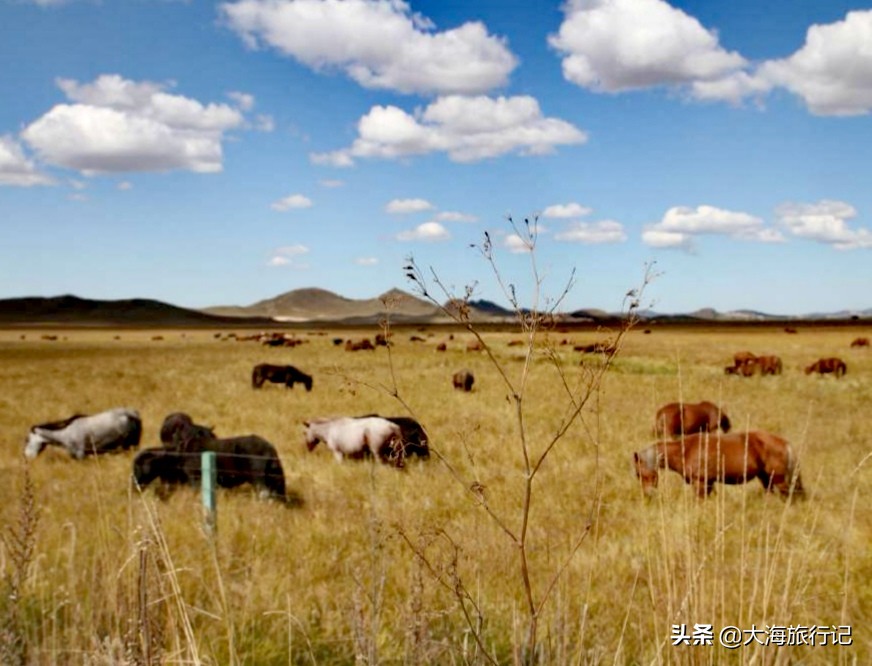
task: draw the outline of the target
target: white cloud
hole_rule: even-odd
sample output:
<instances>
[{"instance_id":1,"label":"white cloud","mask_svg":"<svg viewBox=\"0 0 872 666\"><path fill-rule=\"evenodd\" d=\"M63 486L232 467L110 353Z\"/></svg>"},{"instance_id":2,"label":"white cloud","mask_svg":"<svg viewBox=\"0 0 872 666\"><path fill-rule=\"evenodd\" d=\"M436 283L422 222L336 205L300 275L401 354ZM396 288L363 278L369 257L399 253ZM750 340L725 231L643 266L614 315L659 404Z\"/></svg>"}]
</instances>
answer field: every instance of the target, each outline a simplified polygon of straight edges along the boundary
<instances>
[{"instance_id":1,"label":"white cloud","mask_svg":"<svg viewBox=\"0 0 872 666\"><path fill-rule=\"evenodd\" d=\"M133 185L131 182L127 181L123 181L118 183L116 187L118 190L125 191L133 189Z\"/></svg>"},{"instance_id":2,"label":"white cloud","mask_svg":"<svg viewBox=\"0 0 872 666\"><path fill-rule=\"evenodd\" d=\"M434 208L433 204L423 199L416 198L410 199L394 199L387 203L384 210L391 214L408 214L431 210Z\"/></svg>"},{"instance_id":3,"label":"white cloud","mask_svg":"<svg viewBox=\"0 0 872 666\"><path fill-rule=\"evenodd\" d=\"M579 222L573 222L564 230L555 234L554 238L559 241L575 242L589 244L619 243L627 240L627 236L621 223L613 220L604 220L593 223Z\"/></svg>"},{"instance_id":4,"label":"white cloud","mask_svg":"<svg viewBox=\"0 0 872 666\"><path fill-rule=\"evenodd\" d=\"M228 92L227 96L235 102L239 109L243 111L249 111L254 107L255 101L254 97L250 94L236 91Z\"/></svg>"},{"instance_id":5,"label":"white cloud","mask_svg":"<svg viewBox=\"0 0 872 666\"><path fill-rule=\"evenodd\" d=\"M445 152L454 162L473 162L506 154L539 155L553 152L556 146L585 143L587 135L568 122L542 116L537 100L528 96L503 97L493 98L482 96L472 97L449 96L439 98L429 105L410 114L395 106L375 106L358 121L358 137L349 148L330 153L312 154L312 162L337 166L352 166L354 158L374 158L393 159L436 152Z\"/></svg>"},{"instance_id":6,"label":"white cloud","mask_svg":"<svg viewBox=\"0 0 872 666\"><path fill-rule=\"evenodd\" d=\"M316 70L340 70L363 87L392 90L404 93L435 94L455 93L475 94L506 85L517 60L507 47L504 39L490 35L482 22L470 22L446 31L436 31L431 21L411 11L407 3L400 0L241 0L222 4L219 9L225 21L250 47L269 46Z\"/></svg>"},{"instance_id":7,"label":"white cloud","mask_svg":"<svg viewBox=\"0 0 872 666\"><path fill-rule=\"evenodd\" d=\"M421 224L413 229L404 231L397 234L396 238L401 241L423 241L430 242L446 240L450 238L450 234L444 226L435 221L431 221Z\"/></svg>"},{"instance_id":8,"label":"white cloud","mask_svg":"<svg viewBox=\"0 0 872 666\"><path fill-rule=\"evenodd\" d=\"M511 253L516 254L524 253L533 251L530 243L519 236L518 234L510 233L505 238L503 244Z\"/></svg>"},{"instance_id":9,"label":"white cloud","mask_svg":"<svg viewBox=\"0 0 872 666\"><path fill-rule=\"evenodd\" d=\"M436 214L434 218L436 221L469 223L478 221L478 218L474 215L456 211L441 211Z\"/></svg>"},{"instance_id":10,"label":"white cloud","mask_svg":"<svg viewBox=\"0 0 872 666\"><path fill-rule=\"evenodd\" d=\"M557 204L546 207L542 212L541 216L547 218L558 218L562 219L585 216L591 213L592 209L581 205L577 203L573 202L566 204Z\"/></svg>"},{"instance_id":11,"label":"white cloud","mask_svg":"<svg viewBox=\"0 0 872 666\"><path fill-rule=\"evenodd\" d=\"M89 84L81 84L74 80L58 79L58 85L73 104L58 104L27 127L20 135L43 162L77 170L87 174L184 169L196 172L216 172L222 170L222 141L226 132L245 124L241 110L225 104L203 104L196 100L164 92L169 85L150 82L135 82L116 75L102 75Z\"/></svg>"},{"instance_id":12,"label":"white cloud","mask_svg":"<svg viewBox=\"0 0 872 666\"><path fill-rule=\"evenodd\" d=\"M275 131L275 122L272 116L264 114L258 114L255 118L253 124L254 129L261 132L269 133Z\"/></svg>"},{"instance_id":13,"label":"white cloud","mask_svg":"<svg viewBox=\"0 0 872 666\"><path fill-rule=\"evenodd\" d=\"M321 186L329 188L336 188L344 186L345 182L341 180L337 179L323 179L318 182Z\"/></svg>"},{"instance_id":14,"label":"white cloud","mask_svg":"<svg viewBox=\"0 0 872 666\"><path fill-rule=\"evenodd\" d=\"M872 10L848 12L845 19L831 24L809 26L803 47L786 59L768 61L759 68L758 76L769 83L783 87L802 98L812 114L841 116L867 114L872 108Z\"/></svg>"},{"instance_id":15,"label":"white cloud","mask_svg":"<svg viewBox=\"0 0 872 666\"><path fill-rule=\"evenodd\" d=\"M0 135L0 185L27 187L38 185L49 185L53 183L52 179L38 170L33 161L26 157L20 145L10 136Z\"/></svg>"},{"instance_id":16,"label":"white cloud","mask_svg":"<svg viewBox=\"0 0 872 666\"><path fill-rule=\"evenodd\" d=\"M270 257L267 262L267 266L277 267L293 265L299 268L304 268L306 264L298 264L295 258L308 254L311 249L301 244L279 247L273 250Z\"/></svg>"},{"instance_id":17,"label":"white cloud","mask_svg":"<svg viewBox=\"0 0 872 666\"><path fill-rule=\"evenodd\" d=\"M89 198L87 195L80 193L70 194L67 198L71 201L78 202L85 202L89 200Z\"/></svg>"},{"instance_id":18,"label":"white cloud","mask_svg":"<svg viewBox=\"0 0 872 666\"><path fill-rule=\"evenodd\" d=\"M280 212L284 212L293 209L300 209L312 207L313 203L311 199L301 194L293 194L276 201L271 204L272 209Z\"/></svg>"},{"instance_id":19,"label":"white cloud","mask_svg":"<svg viewBox=\"0 0 872 666\"><path fill-rule=\"evenodd\" d=\"M643 242L653 247L692 249L694 236L702 235L724 235L735 239L760 242L781 242L785 239L777 230L765 227L763 220L746 213L727 210L705 205L694 208L684 207L673 207L668 210L661 221L645 228L642 235Z\"/></svg>"},{"instance_id":20,"label":"white cloud","mask_svg":"<svg viewBox=\"0 0 872 666\"><path fill-rule=\"evenodd\" d=\"M355 264L362 266L374 266L378 264L379 260L374 257L360 257L355 259Z\"/></svg>"},{"instance_id":21,"label":"white cloud","mask_svg":"<svg viewBox=\"0 0 872 666\"><path fill-rule=\"evenodd\" d=\"M664 85L678 85L723 79L746 65L745 58L734 52L728 52L720 46L716 32L706 29L693 17L661 0L568 0L564 6L565 17L557 34L549 37L549 44L563 55L562 65L564 77L575 84L595 91L614 92Z\"/></svg>"},{"instance_id":22,"label":"white cloud","mask_svg":"<svg viewBox=\"0 0 872 666\"><path fill-rule=\"evenodd\" d=\"M872 231L866 228L852 229L847 222L857 216L857 210L848 203L830 200L823 200L813 204L791 203L782 204L776 210L779 221L789 232L796 236L830 245L839 250L866 248L872 248Z\"/></svg>"}]
</instances>

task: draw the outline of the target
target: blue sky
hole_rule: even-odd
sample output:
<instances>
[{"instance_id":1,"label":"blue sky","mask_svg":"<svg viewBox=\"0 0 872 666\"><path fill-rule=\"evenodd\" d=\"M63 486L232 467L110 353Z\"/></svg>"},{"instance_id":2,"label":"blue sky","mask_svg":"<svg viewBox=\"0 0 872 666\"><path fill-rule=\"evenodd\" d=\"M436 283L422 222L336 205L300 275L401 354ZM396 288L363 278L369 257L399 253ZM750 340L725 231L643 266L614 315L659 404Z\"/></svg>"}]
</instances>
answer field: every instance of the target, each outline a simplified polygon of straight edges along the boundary
<instances>
[{"instance_id":1,"label":"blue sky","mask_svg":"<svg viewBox=\"0 0 872 666\"><path fill-rule=\"evenodd\" d=\"M663 312L748 308L788 314L871 307L872 174L872 6L843 0L672 0L498 0L231 0L0 0L0 297L70 293L93 298L151 297L189 307L249 303L297 288L317 286L354 298L371 298L393 287L409 289L401 268L408 256L458 290L475 281L475 296L506 303L488 265L471 246L490 233L499 270L526 303L531 297L530 253L505 219L539 216L535 256L544 296L557 297L574 267L577 281L564 306L616 309L652 261L660 275L647 290L646 303Z\"/></svg>"}]
</instances>

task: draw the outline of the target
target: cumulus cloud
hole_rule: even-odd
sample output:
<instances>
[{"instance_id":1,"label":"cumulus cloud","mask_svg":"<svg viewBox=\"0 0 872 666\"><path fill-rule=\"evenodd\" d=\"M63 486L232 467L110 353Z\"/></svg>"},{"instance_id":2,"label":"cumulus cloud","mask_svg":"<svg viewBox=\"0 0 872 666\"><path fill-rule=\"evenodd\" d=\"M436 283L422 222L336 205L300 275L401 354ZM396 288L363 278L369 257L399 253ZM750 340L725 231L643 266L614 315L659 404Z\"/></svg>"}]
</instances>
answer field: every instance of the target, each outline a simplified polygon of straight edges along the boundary
<instances>
[{"instance_id":1,"label":"cumulus cloud","mask_svg":"<svg viewBox=\"0 0 872 666\"><path fill-rule=\"evenodd\" d=\"M450 234L444 226L437 222L433 221L429 221L417 226L413 229L400 232L396 237L399 241L418 241L433 242L446 240L450 238Z\"/></svg>"},{"instance_id":2,"label":"cumulus cloud","mask_svg":"<svg viewBox=\"0 0 872 666\"><path fill-rule=\"evenodd\" d=\"M311 199L301 194L292 194L276 201L271 204L271 208L276 211L283 212L294 209L300 209L312 207L313 203Z\"/></svg>"},{"instance_id":3,"label":"cumulus cloud","mask_svg":"<svg viewBox=\"0 0 872 666\"><path fill-rule=\"evenodd\" d=\"M374 266L378 264L379 260L374 257L360 257L355 259L355 264L362 266Z\"/></svg>"},{"instance_id":4,"label":"cumulus cloud","mask_svg":"<svg viewBox=\"0 0 872 666\"><path fill-rule=\"evenodd\" d=\"M726 51L721 47L716 33L703 27L695 18L661 0L569 0L564 6L565 16L557 34L549 36L549 44L563 56L562 65L564 77L575 84L595 91L614 92L664 85L678 85L722 79L747 65L745 59L737 53Z\"/></svg>"},{"instance_id":5,"label":"cumulus cloud","mask_svg":"<svg viewBox=\"0 0 872 666\"><path fill-rule=\"evenodd\" d=\"M531 252L532 250L532 246L531 242L524 240L522 237L515 233L509 233L504 239L503 244L511 253L516 254Z\"/></svg>"},{"instance_id":6,"label":"cumulus cloud","mask_svg":"<svg viewBox=\"0 0 872 666\"><path fill-rule=\"evenodd\" d=\"M434 218L436 221L455 222L469 223L478 221L478 218L474 215L456 211L441 211L436 214Z\"/></svg>"},{"instance_id":7,"label":"cumulus cloud","mask_svg":"<svg viewBox=\"0 0 872 666\"><path fill-rule=\"evenodd\" d=\"M762 242L782 242L784 239L781 233L774 229L766 227L762 219L746 213L727 210L705 205L694 208L686 207L673 207L668 210L661 221L645 228L642 235L643 242L653 247L664 248L676 248L688 250L694 248L693 239L700 235L724 235L735 239Z\"/></svg>"},{"instance_id":8,"label":"cumulus cloud","mask_svg":"<svg viewBox=\"0 0 872 666\"><path fill-rule=\"evenodd\" d=\"M48 185L53 183L52 179L39 171L33 161L26 156L22 148L12 137L8 136L0 136L0 185L27 187L38 185Z\"/></svg>"},{"instance_id":9,"label":"cumulus cloud","mask_svg":"<svg viewBox=\"0 0 872 666\"><path fill-rule=\"evenodd\" d=\"M294 265L301 268L306 265L297 263L297 258L309 253L309 248L301 244L279 247L273 250L270 257L267 262L267 266L276 267Z\"/></svg>"},{"instance_id":10,"label":"cumulus cloud","mask_svg":"<svg viewBox=\"0 0 872 666\"><path fill-rule=\"evenodd\" d=\"M393 159L444 151L454 162L473 162L510 153L532 155L552 153L556 146L585 143L587 135L568 122L543 116L536 100L528 96L490 98L485 96L468 97L446 96L411 114L395 106L375 106L358 121L358 137L349 148L329 153L312 154L312 162L337 166L352 166L355 158L374 158Z\"/></svg>"},{"instance_id":11,"label":"cumulus cloud","mask_svg":"<svg viewBox=\"0 0 872 666\"><path fill-rule=\"evenodd\" d=\"M71 103L57 105L31 124L21 133L21 137L44 163L77 170L86 174L143 171L165 171L181 169L204 173L221 171L222 167L222 141L226 132L244 125L244 115L240 109L226 104L203 104L197 100L166 92L169 84L132 81L113 74L102 75L90 83L82 84L75 80L59 79L57 83Z\"/></svg>"},{"instance_id":12,"label":"cumulus cloud","mask_svg":"<svg viewBox=\"0 0 872 666\"><path fill-rule=\"evenodd\" d=\"M331 188L336 188L344 186L345 182L341 180L337 179L323 179L318 182L322 187Z\"/></svg>"},{"instance_id":13,"label":"cumulus cloud","mask_svg":"<svg viewBox=\"0 0 872 666\"><path fill-rule=\"evenodd\" d=\"M620 243L627 240L627 236L621 223L613 220L604 220L593 223L579 222L571 223L566 229L555 234L554 238L559 241L574 242L588 244Z\"/></svg>"},{"instance_id":14,"label":"cumulus cloud","mask_svg":"<svg viewBox=\"0 0 872 666\"><path fill-rule=\"evenodd\" d=\"M388 202L385 207L386 212L393 214L408 214L431 210L434 208L433 204L423 199L417 198L412 198L408 199L394 199Z\"/></svg>"},{"instance_id":15,"label":"cumulus cloud","mask_svg":"<svg viewBox=\"0 0 872 666\"><path fill-rule=\"evenodd\" d=\"M469 22L447 31L437 31L431 21L411 11L407 3L399 0L240 0L221 4L220 12L227 25L251 47L269 46L315 70L340 70L363 87L421 94L476 94L505 85L518 61L508 48L504 39L490 35L482 22Z\"/></svg>"},{"instance_id":16,"label":"cumulus cloud","mask_svg":"<svg viewBox=\"0 0 872 666\"><path fill-rule=\"evenodd\" d=\"M592 212L591 208L586 207L574 202L566 204L557 204L546 207L542 212L541 216L547 218L556 218L561 219L586 216Z\"/></svg>"},{"instance_id":17,"label":"cumulus cloud","mask_svg":"<svg viewBox=\"0 0 872 666\"><path fill-rule=\"evenodd\" d=\"M780 222L792 235L830 245L839 250L845 250L863 248L872 248L872 231L866 228L852 229L847 222L856 217L857 210L848 203L830 200L823 200L813 204L793 203L784 203L775 210Z\"/></svg>"},{"instance_id":18,"label":"cumulus cloud","mask_svg":"<svg viewBox=\"0 0 872 666\"><path fill-rule=\"evenodd\" d=\"M783 87L802 98L812 114L841 116L867 114L872 108L872 49L868 48L872 40L872 10L849 11L844 20L830 24L809 26L804 46L788 58L764 62L759 69L758 76L769 83Z\"/></svg>"}]
</instances>

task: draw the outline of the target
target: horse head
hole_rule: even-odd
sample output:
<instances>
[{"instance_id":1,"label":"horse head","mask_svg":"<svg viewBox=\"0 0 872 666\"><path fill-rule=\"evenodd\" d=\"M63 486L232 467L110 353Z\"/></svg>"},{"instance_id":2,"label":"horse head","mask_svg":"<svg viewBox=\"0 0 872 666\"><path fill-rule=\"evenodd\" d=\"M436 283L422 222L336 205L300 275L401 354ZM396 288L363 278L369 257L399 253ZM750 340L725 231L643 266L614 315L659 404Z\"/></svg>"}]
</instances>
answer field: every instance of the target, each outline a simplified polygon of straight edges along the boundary
<instances>
[{"instance_id":1,"label":"horse head","mask_svg":"<svg viewBox=\"0 0 872 666\"><path fill-rule=\"evenodd\" d=\"M657 452L656 445L634 453L634 467L637 477L641 483L643 491L646 495L650 495L658 486L659 476L658 468L662 465L662 456Z\"/></svg>"},{"instance_id":2,"label":"horse head","mask_svg":"<svg viewBox=\"0 0 872 666\"><path fill-rule=\"evenodd\" d=\"M24 452L25 457L29 459L34 459L41 453L48 444L54 441L37 427L32 427L25 441Z\"/></svg>"},{"instance_id":3,"label":"horse head","mask_svg":"<svg viewBox=\"0 0 872 666\"><path fill-rule=\"evenodd\" d=\"M132 470L132 481L135 487L143 489L156 479L160 477L165 450L147 450L141 452L134 458Z\"/></svg>"},{"instance_id":4,"label":"horse head","mask_svg":"<svg viewBox=\"0 0 872 666\"><path fill-rule=\"evenodd\" d=\"M322 440L320 436L316 431L316 423L309 421L303 421L303 425L306 427L305 436L307 450L311 452Z\"/></svg>"}]
</instances>

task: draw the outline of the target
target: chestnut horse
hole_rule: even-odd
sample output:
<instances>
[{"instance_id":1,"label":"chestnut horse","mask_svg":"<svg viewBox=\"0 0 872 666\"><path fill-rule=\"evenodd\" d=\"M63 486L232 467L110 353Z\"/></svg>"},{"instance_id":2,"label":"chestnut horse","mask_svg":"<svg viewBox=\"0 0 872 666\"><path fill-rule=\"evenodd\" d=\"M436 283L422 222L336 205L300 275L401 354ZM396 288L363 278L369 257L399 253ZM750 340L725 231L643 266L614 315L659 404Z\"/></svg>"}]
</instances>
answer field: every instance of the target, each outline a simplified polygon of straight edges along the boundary
<instances>
[{"instance_id":1,"label":"chestnut horse","mask_svg":"<svg viewBox=\"0 0 872 666\"><path fill-rule=\"evenodd\" d=\"M805 368L805 374L810 374L814 372L820 374L828 374L833 373L838 378L846 374L847 370L845 362L835 356L830 358L822 358Z\"/></svg>"},{"instance_id":2,"label":"chestnut horse","mask_svg":"<svg viewBox=\"0 0 872 666\"><path fill-rule=\"evenodd\" d=\"M720 435L697 434L687 436L682 440L659 442L634 454L634 467L645 494L649 495L657 487L660 468L668 468L681 474L687 483L695 486L698 496L704 498L711 494L715 481L727 484L741 484L757 477L768 492L778 491L783 497L805 495L797 465L797 459L789 443L776 435L761 431Z\"/></svg>"},{"instance_id":3,"label":"chestnut horse","mask_svg":"<svg viewBox=\"0 0 872 666\"><path fill-rule=\"evenodd\" d=\"M756 364L760 369L761 375L765 375L769 374L774 375L778 375L782 374L783 365L781 360L778 356L772 355L768 355L766 356L758 356L756 360Z\"/></svg>"},{"instance_id":4,"label":"chestnut horse","mask_svg":"<svg viewBox=\"0 0 872 666\"><path fill-rule=\"evenodd\" d=\"M656 436L672 436L700 432L708 432L716 430L720 427L723 432L729 432L731 425L729 419L716 404L706 401L698 403L670 403L660 408L656 415L654 432Z\"/></svg>"}]
</instances>

